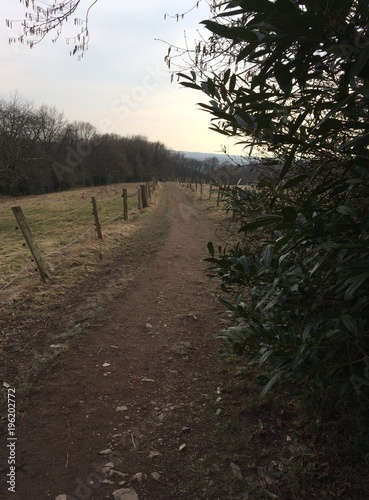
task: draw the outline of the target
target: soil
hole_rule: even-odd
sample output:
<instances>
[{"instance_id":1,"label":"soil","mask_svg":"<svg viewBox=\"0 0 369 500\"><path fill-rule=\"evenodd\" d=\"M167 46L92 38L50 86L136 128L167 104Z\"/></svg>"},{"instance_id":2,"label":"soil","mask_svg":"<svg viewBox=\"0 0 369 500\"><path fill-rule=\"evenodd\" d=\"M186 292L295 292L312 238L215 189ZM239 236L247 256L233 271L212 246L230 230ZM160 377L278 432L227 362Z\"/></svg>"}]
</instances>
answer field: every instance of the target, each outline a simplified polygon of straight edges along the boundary
<instances>
[{"instance_id":1,"label":"soil","mask_svg":"<svg viewBox=\"0 0 369 500\"><path fill-rule=\"evenodd\" d=\"M10 468L3 459L7 453L5 432L1 435L0 498L21 500L68 499L114 499L113 493L125 487L127 496L115 497L134 499L133 489L140 500L310 498L359 498L351 484L349 496L345 496L345 483L335 488L342 496L331 496L325 484L331 472L312 462L307 440L301 443L302 429L294 407L288 399L275 406L272 399L259 403L251 372L242 372L242 360L225 357L223 343L215 338L228 319L216 296L217 283L206 276L207 241L218 242L220 227L217 218L213 218L205 206L173 184L164 182L161 189L160 201L134 239L122 244L120 252L62 297L56 306L43 311L42 316L18 323L18 334L27 329L27 344L20 349L14 338L8 337L6 358L2 360L5 380L13 387L26 371L34 374L28 378L28 394L17 391L16 450L16 493L7 491L6 476ZM297 474L297 466L317 467L315 493L310 484L295 487L291 477ZM52 342L58 354L45 361L40 369L32 371L26 353L48 349ZM9 331L15 331L16 318L9 325ZM6 421L3 417L2 430L6 429ZM33 307L31 301L23 307Z\"/></svg>"},{"instance_id":2,"label":"soil","mask_svg":"<svg viewBox=\"0 0 369 500\"><path fill-rule=\"evenodd\" d=\"M149 219L149 232L142 235L140 249L129 249L130 261L123 254L115 261L107 280L115 282L118 274L127 277L120 292L96 321L83 327L85 333L66 353L62 353L37 376L37 391L22 409L22 414L17 421L17 461L16 494L8 497L39 499L54 498L60 494L68 494L78 498L112 498L111 492L122 487L118 482L125 479L116 475L114 484L100 484L103 474L100 466L111 461L112 456L99 454L103 450L112 449L115 469L127 475L126 480L141 472L145 478L136 488L140 498L183 498L182 485L192 480L184 465L195 451L190 443L196 435L200 436L207 424L205 403L208 397L215 402L217 388L222 382L218 364L219 344L213 338L219 327L219 306L214 297L214 292L205 275L203 259L206 255L206 242L214 236L211 226L189 202L179 188L164 184L161 202L154 216ZM50 335L53 328L61 332L72 325L64 322L72 308L73 322L79 321L74 306L87 301L95 286L89 282L84 289L80 287L44 319ZM150 244L158 240L168 222L169 216L170 230L162 247L152 261ZM101 283L101 276L94 276L99 292L106 283ZM132 250L140 251L137 267ZM152 478L151 473L157 471L162 474L158 480ZM147 258L148 266L143 266L142 256ZM161 454L149 459L153 451ZM181 444L186 444L185 450L179 451ZM7 373L7 381L11 376L15 373ZM91 479L100 486L90 484Z\"/></svg>"}]
</instances>

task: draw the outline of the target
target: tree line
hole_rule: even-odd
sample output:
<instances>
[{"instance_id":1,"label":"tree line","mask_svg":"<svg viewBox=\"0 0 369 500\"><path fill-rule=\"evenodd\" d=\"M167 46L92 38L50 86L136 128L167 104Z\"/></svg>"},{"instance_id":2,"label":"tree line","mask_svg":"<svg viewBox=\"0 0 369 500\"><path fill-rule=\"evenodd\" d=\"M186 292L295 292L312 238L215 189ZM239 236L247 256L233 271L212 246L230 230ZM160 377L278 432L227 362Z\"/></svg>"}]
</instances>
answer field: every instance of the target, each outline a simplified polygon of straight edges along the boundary
<instances>
[{"instance_id":1,"label":"tree line","mask_svg":"<svg viewBox=\"0 0 369 500\"><path fill-rule=\"evenodd\" d=\"M165 180L179 178L197 181L211 180L220 164L216 158L208 158L203 161L187 157L182 153L172 151L160 142L153 142L140 135L125 137L112 133L99 133L94 126L87 122L79 121L69 122L56 108L43 105L39 107L15 94L10 100L0 99L0 195L20 195L39 194L78 187L93 186L121 182L140 182L155 178Z\"/></svg>"}]
</instances>

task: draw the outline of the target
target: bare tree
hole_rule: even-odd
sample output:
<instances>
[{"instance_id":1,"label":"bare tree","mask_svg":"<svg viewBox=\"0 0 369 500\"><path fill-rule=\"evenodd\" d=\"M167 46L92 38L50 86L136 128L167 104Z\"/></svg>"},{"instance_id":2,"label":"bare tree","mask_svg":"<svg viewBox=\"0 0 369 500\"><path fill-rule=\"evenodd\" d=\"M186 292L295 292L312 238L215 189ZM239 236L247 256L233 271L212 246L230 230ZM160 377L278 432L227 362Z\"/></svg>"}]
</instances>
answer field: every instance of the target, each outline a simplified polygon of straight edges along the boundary
<instances>
[{"instance_id":1,"label":"bare tree","mask_svg":"<svg viewBox=\"0 0 369 500\"><path fill-rule=\"evenodd\" d=\"M24 20L13 20L7 19L6 24L9 28L13 28L14 24L20 23L24 32L16 37L9 37L9 43L26 43L31 48L42 41L50 32L54 32L53 43L61 36L64 25L76 12L82 0L67 0L49 3L38 0L21 0L26 10ZM79 52L81 58L87 49L89 40L88 21L91 8L96 4L98 0L90 0L90 4L86 11L84 18L74 17L73 22L77 29L77 33L72 37L67 39L67 43L72 45L71 56Z\"/></svg>"},{"instance_id":2,"label":"bare tree","mask_svg":"<svg viewBox=\"0 0 369 500\"><path fill-rule=\"evenodd\" d=\"M16 93L8 102L3 99L0 100L0 177L7 178L15 170L20 168L29 154L29 139L33 129L33 104L23 99Z\"/></svg>"},{"instance_id":3,"label":"bare tree","mask_svg":"<svg viewBox=\"0 0 369 500\"><path fill-rule=\"evenodd\" d=\"M31 48L42 41L50 32L54 32L53 42L57 41L61 34L65 23L71 18L73 18L73 23L77 29L77 33L73 36L66 39L67 43L73 46L70 52L71 56L79 52L79 57L83 57L84 52L88 49L89 37L88 23L90 11L99 0L89 0L89 5L82 18L77 16L78 7L82 4L82 0L47 1L37 0L19 0L25 7L25 15L23 20L16 20L6 19L6 25L13 30L14 25L21 24L23 31L21 35L9 38L9 43L25 43ZM206 3L209 7L211 13L215 14L218 9L224 4L224 0L189 0L189 7L187 11L180 13L164 13L164 19L171 18L177 21L184 18L189 13L198 7L202 3ZM167 44L171 46L165 59L169 67L173 58L172 47L177 54L173 57L178 57L184 54L188 55L193 53L186 47L175 47ZM203 39L194 50L194 59L198 56L198 52L202 46Z\"/></svg>"}]
</instances>

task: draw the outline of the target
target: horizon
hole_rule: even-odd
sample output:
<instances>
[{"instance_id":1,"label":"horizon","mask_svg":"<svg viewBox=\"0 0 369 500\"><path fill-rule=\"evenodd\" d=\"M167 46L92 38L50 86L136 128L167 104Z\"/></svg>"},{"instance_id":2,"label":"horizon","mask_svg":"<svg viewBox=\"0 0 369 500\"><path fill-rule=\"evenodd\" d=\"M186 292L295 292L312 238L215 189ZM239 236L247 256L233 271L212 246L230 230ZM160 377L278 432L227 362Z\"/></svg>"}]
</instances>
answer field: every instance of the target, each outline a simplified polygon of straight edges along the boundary
<instances>
[{"instance_id":1,"label":"horizon","mask_svg":"<svg viewBox=\"0 0 369 500\"><path fill-rule=\"evenodd\" d=\"M186 37L190 46L196 38L209 36L207 30L198 23L210 17L209 8L205 1L200 1L198 9L194 9L177 22L174 14L188 11L188 0L178 0L175 6L168 0L160 0L154 4L144 0L144 5L124 4L117 0L97 1L90 12L89 25L90 38L89 47L82 60L69 55L70 47L64 42L66 37L76 33L71 22L66 24L57 43L52 43L52 33L32 49L19 43L9 44L9 37L19 36L20 28L15 22L12 29L5 27L7 19L23 19L26 8L18 2L0 4L0 57L1 64L0 95L6 99L17 91L22 98L32 101L37 106L44 104L62 112L68 121L85 121L91 123L99 133L111 132L121 135L144 135L151 141L160 141L169 149L217 153L225 146L232 154L240 154L240 149L233 145L236 141L210 130L210 116L196 104L200 101L206 102L208 97L193 90L180 87L176 80L171 84L171 74L164 61L169 45L184 46ZM83 17L84 9L78 8L77 17Z\"/></svg>"}]
</instances>

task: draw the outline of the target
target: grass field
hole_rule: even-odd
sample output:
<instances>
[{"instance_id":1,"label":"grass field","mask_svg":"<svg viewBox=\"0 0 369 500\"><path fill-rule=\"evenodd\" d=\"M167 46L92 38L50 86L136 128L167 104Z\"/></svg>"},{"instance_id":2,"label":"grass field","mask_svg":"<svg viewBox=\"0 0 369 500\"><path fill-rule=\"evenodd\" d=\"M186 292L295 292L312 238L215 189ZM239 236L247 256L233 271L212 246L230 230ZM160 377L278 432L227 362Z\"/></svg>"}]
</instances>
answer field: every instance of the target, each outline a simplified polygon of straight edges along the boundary
<instances>
[{"instance_id":1,"label":"grass field","mask_svg":"<svg viewBox=\"0 0 369 500\"><path fill-rule=\"evenodd\" d=\"M102 187L76 189L68 191L37 196L30 196L18 198L0 198L0 291L4 290L25 277L35 273L35 264L20 230L16 228L17 223L10 207L20 205L36 241L48 266L55 272L61 271L60 266L68 265L68 257L71 262L81 250L93 250L98 243L94 223L91 200L92 195L96 198L104 239L108 239L128 231L132 222L140 216L137 206L137 194L138 184L116 184ZM123 188L127 188L128 194L128 209L130 222L123 222L123 205L122 192Z\"/></svg>"},{"instance_id":2,"label":"grass field","mask_svg":"<svg viewBox=\"0 0 369 500\"><path fill-rule=\"evenodd\" d=\"M30 284L34 285L40 281L37 268L12 211L11 207L20 206L53 279L75 275L82 271L83 266L94 266L101 256L101 252L108 253L121 243L123 237L132 233L135 229L136 223L144 214L138 210L137 192L140 184L116 184L91 188L82 188L36 196L28 196L16 198L0 197L0 291L3 300L17 298L19 293L27 293ZM209 185L204 185L201 193L200 187L193 184L192 189L194 196L215 205L218 199L218 190L214 188L209 198L210 190ZM103 243L97 237L92 210L91 198L93 195L96 199L103 236ZM123 188L127 188L129 221L123 221Z\"/></svg>"}]
</instances>

